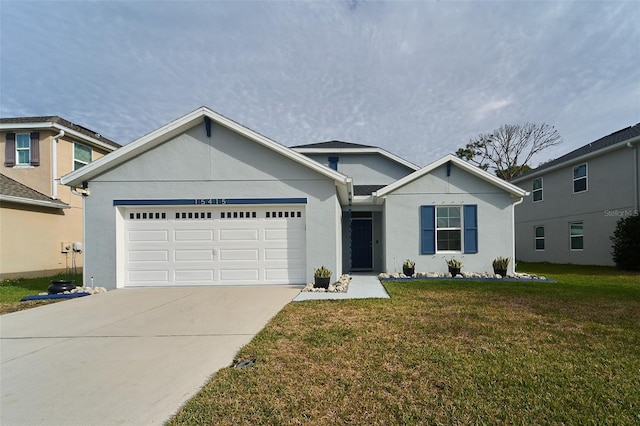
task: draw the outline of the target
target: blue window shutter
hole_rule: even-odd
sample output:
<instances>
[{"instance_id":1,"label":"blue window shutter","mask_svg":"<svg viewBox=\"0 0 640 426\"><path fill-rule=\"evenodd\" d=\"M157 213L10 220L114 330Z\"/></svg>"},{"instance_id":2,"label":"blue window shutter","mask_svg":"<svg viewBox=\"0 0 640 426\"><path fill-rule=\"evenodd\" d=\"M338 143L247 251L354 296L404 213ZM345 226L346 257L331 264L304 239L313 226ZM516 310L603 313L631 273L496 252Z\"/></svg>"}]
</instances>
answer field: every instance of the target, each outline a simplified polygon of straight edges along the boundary
<instances>
[{"instance_id":1,"label":"blue window shutter","mask_svg":"<svg viewBox=\"0 0 640 426\"><path fill-rule=\"evenodd\" d=\"M478 253L478 234L477 211L477 205L463 205L464 223L464 253Z\"/></svg>"},{"instance_id":2,"label":"blue window shutter","mask_svg":"<svg viewBox=\"0 0 640 426\"><path fill-rule=\"evenodd\" d=\"M421 250L421 254L435 254L435 206L430 205L420 207L421 221L421 239L420 244Z\"/></svg>"}]
</instances>

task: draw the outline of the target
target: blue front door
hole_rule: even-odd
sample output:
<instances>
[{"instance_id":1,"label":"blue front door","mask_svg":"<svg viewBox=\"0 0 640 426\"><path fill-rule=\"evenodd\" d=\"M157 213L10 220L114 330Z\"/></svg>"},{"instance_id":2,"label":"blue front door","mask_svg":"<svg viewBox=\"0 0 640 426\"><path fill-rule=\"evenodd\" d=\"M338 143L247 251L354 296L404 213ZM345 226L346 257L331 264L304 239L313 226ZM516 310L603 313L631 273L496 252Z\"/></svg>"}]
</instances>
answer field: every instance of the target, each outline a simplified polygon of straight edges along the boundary
<instances>
[{"instance_id":1,"label":"blue front door","mask_svg":"<svg viewBox=\"0 0 640 426\"><path fill-rule=\"evenodd\" d=\"M372 219L369 218L365 219L352 219L352 270L369 270L373 269L373 251L372 238L373 234L372 227Z\"/></svg>"}]
</instances>

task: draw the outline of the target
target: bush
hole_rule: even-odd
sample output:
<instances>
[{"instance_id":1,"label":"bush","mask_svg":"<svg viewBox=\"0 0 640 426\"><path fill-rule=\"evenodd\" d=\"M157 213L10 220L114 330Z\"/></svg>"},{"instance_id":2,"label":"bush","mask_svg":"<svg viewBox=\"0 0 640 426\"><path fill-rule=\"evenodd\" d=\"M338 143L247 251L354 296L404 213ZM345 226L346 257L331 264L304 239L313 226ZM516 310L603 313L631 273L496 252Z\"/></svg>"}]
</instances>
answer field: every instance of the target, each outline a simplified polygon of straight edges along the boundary
<instances>
[{"instance_id":1,"label":"bush","mask_svg":"<svg viewBox=\"0 0 640 426\"><path fill-rule=\"evenodd\" d=\"M640 215L636 215L620 219L617 224L616 229L611 239L613 243L613 260L619 268L630 270L640 270Z\"/></svg>"}]
</instances>

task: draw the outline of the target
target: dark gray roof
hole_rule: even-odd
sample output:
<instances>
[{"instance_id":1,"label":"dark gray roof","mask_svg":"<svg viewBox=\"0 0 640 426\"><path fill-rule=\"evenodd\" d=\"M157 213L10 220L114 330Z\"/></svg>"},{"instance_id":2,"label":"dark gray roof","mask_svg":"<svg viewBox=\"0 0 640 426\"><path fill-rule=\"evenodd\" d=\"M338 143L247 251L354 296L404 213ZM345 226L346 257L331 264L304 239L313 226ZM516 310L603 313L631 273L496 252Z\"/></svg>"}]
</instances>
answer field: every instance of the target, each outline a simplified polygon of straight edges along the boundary
<instances>
[{"instance_id":1,"label":"dark gray roof","mask_svg":"<svg viewBox=\"0 0 640 426\"><path fill-rule=\"evenodd\" d=\"M52 122L68 128L100 141L106 144L117 148L121 147L121 145L107 138L92 130L76 124L57 116L40 116L36 117L26 117L4 118L0 118L0 124L16 124L18 128L20 124L37 123L45 123Z\"/></svg>"},{"instance_id":2,"label":"dark gray roof","mask_svg":"<svg viewBox=\"0 0 640 426\"><path fill-rule=\"evenodd\" d=\"M386 186L387 185L354 185L354 195L357 196L366 196L370 195L374 192Z\"/></svg>"},{"instance_id":3,"label":"dark gray roof","mask_svg":"<svg viewBox=\"0 0 640 426\"><path fill-rule=\"evenodd\" d=\"M572 160L608 147L631 139L640 136L640 123L628 127L601 138L566 154L558 158L543 164L527 173L524 174L513 180L519 180L527 175L539 172L559 164L570 161Z\"/></svg>"},{"instance_id":4,"label":"dark gray roof","mask_svg":"<svg viewBox=\"0 0 640 426\"><path fill-rule=\"evenodd\" d=\"M53 207L69 207L69 205L59 200L52 200L50 197L35 190L0 173L0 196L6 196L20 198L34 201L42 203L51 203Z\"/></svg>"},{"instance_id":5,"label":"dark gray roof","mask_svg":"<svg viewBox=\"0 0 640 426\"><path fill-rule=\"evenodd\" d=\"M373 146L357 144L348 142L337 141L333 140L335 141L331 141L316 143L295 146L290 148L320 148L333 149L356 148L377 148Z\"/></svg>"}]
</instances>

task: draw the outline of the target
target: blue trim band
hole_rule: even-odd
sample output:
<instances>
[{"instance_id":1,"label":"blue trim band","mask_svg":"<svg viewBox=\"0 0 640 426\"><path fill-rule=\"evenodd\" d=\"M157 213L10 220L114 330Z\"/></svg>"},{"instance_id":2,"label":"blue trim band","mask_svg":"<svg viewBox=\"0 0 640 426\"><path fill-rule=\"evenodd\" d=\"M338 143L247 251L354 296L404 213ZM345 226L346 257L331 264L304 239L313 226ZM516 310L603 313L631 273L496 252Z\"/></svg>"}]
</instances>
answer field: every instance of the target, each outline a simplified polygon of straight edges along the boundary
<instances>
[{"instance_id":1,"label":"blue trim band","mask_svg":"<svg viewBox=\"0 0 640 426\"><path fill-rule=\"evenodd\" d=\"M138 200L113 200L113 206L148 206L171 205L240 205L255 204L259 205L276 204L307 204L307 198L238 198L234 199L230 198L205 198L201 199L166 199L146 200L142 199Z\"/></svg>"}]
</instances>

